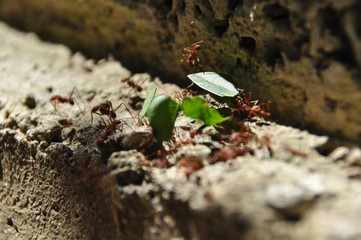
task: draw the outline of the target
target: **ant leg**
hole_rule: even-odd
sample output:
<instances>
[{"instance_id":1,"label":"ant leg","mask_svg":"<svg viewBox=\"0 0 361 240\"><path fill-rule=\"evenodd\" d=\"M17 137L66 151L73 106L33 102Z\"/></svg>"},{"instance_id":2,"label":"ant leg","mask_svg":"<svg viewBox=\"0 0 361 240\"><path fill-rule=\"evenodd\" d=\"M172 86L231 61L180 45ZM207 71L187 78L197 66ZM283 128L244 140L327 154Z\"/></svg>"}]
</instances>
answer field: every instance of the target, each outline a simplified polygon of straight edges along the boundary
<instances>
[{"instance_id":1,"label":"ant leg","mask_svg":"<svg viewBox=\"0 0 361 240\"><path fill-rule=\"evenodd\" d=\"M190 45L193 47L195 47L195 46L200 44L204 42L206 40L201 40L197 42L196 42ZM200 45L199 47L201 47Z\"/></svg>"},{"instance_id":2,"label":"ant leg","mask_svg":"<svg viewBox=\"0 0 361 240\"><path fill-rule=\"evenodd\" d=\"M124 104L123 104L125 108L132 118L134 119L134 117L131 112L129 108Z\"/></svg>"},{"instance_id":3,"label":"ant leg","mask_svg":"<svg viewBox=\"0 0 361 240\"><path fill-rule=\"evenodd\" d=\"M83 103L82 104L84 107L85 105L83 101L79 92L76 87L73 87L72 91L70 95L70 97L74 94L76 95L77 99L80 99L78 100ZM85 115L86 113L85 109L82 109L78 103L77 101L74 101L78 108L81 113L82 113L79 119Z\"/></svg>"},{"instance_id":4,"label":"ant leg","mask_svg":"<svg viewBox=\"0 0 361 240\"><path fill-rule=\"evenodd\" d=\"M125 106L124 107L130 115L133 120L134 118L134 117L131 112L129 108L127 107L125 103L121 103L113 110L114 112L117 111L121 106ZM125 124L131 128L125 121L123 121Z\"/></svg>"},{"instance_id":5,"label":"ant leg","mask_svg":"<svg viewBox=\"0 0 361 240\"><path fill-rule=\"evenodd\" d=\"M194 82L193 82L188 86L186 87L187 89L193 86L194 84Z\"/></svg>"},{"instance_id":6,"label":"ant leg","mask_svg":"<svg viewBox=\"0 0 361 240\"><path fill-rule=\"evenodd\" d=\"M57 103L56 101L53 101L51 102L55 111L57 112L57 107L56 109Z\"/></svg>"}]
</instances>

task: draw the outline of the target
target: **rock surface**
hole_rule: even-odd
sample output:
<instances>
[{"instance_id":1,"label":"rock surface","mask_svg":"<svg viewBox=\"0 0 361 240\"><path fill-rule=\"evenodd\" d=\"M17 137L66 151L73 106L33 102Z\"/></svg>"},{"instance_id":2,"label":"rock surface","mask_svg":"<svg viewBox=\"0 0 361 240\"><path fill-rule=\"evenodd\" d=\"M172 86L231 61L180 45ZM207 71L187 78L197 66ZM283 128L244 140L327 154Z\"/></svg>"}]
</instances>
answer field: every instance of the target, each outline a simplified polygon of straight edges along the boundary
<instances>
[{"instance_id":1,"label":"rock surface","mask_svg":"<svg viewBox=\"0 0 361 240\"><path fill-rule=\"evenodd\" d=\"M147 73L133 77L136 82L142 82L143 91L137 92L118 80L131 74L117 62L108 59L96 62L86 59L79 54L72 55L67 47L40 42L35 35L17 32L0 23L0 35L8 37L0 39L0 150L0 239L111 239L208 239L357 239L361 238L360 223L361 199L361 149L341 147L336 149L328 156L321 156L316 149L327 141L327 137L311 135L307 132L265 121L247 122L248 126L259 141L250 141L248 146L255 152L221 162L210 162L216 150L224 148L224 142L215 140L219 130L212 127L203 129L203 133L191 139L197 144L179 146L176 151L164 156L171 165L161 168L155 167L155 163L161 164L162 158L156 157L150 161L146 160L156 151L153 135L148 127L138 123L136 115L139 111L137 107L143 100L150 89L157 87L161 93L173 96L181 89L174 85L161 83L159 79L151 79ZM106 141L99 143L102 138L107 120L95 114L91 117L90 110L94 106L109 100L114 104L125 103L130 113L122 105L116 113L126 124ZM200 127L200 123L181 116L176 123L176 140L189 140L189 132ZM75 104L51 104L49 99L57 94L74 98ZM188 163L200 161L203 165L198 171L190 172Z\"/></svg>"},{"instance_id":2,"label":"rock surface","mask_svg":"<svg viewBox=\"0 0 361 240\"><path fill-rule=\"evenodd\" d=\"M109 0L101 1L97 0L79 1L65 0L56 2L47 0L30 0L24 1L2 0L0 4L0 18L23 30L36 32L44 39L64 43L75 51L81 51L90 57L103 58L111 54L133 71L145 71L161 77L168 82L179 80L186 86L186 74L194 71L185 64L180 64L184 48L197 41L204 40L198 55L202 63L202 69L227 74L241 88L255 93L257 98L266 101L270 100L273 104L273 116L283 123L360 144L361 140L361 96L360 85L361 51L360 20L361 2L356 0L339 1L335 0L309 1L270 0L252 1L181 0L121 1Z\"/></svg>"}]
</instances>

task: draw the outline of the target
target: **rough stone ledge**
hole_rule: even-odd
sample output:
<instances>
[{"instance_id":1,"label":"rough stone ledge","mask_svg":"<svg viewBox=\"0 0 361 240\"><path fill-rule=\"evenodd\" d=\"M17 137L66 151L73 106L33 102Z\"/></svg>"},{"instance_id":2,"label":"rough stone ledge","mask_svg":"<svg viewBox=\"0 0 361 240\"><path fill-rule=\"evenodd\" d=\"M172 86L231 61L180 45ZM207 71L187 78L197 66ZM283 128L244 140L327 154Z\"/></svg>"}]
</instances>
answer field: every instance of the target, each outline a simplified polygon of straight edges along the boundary
<instances>
[{"instance_id":1,"label":"rough stone ledge","mask_svg":"<svg viewBox=\"0 0 361 240\"><path fill-rule=\"evenodd\" d=\"M23 30L36 32L45 39L66 44L74 51L81 51L91 57L103 58L110 54L116 57L133 71L145 71L162 77L163 81L171 82L177 79L184 85L188 84L186 74L194 70L180 62L185 47L190 43L205 40L199 53L203 70L210 70L228 75L238 86L254 93L258 99L273 102L273 116L283 123L304 128L316 133L329 135L338 139L359 144L361 140L361 93L360 89L361 39L359 27L361 6L360 1L354 0L341 1L335 0L310 1L268 0L257 1L177 0L123 1L111 0L63 1L35 0L18 1L4 0L0 2L0 18ZM187 27L191 21L195 21L190 29Z\"/></svg>"},{"instance_id":2,"label":"rough stone ledge","mask_svg":"<svg viewBox=\"0 0 361 240\"><path fill-rule=\"evenodd\" d=\"M143 164L144 154L134 149L144 144L151 146L153 141L149 128L137 126L125 110L117 112L130 125L103 146L96 145L100 133L96 126L97 115L91 123L89 108L106 100L130 103L137 97L144 98L148 90L156 87L172 96L180 88L169 84L163 84L158 80L147 82L148 74L139 75L137 81L144 81L144 91L138 94L124 86L120 86L119 80L130 73L112 60L97 63L84 59L80 54L72 55L66 47L39 42L34 35L18 33L0 25L7 38L1 39L0 66L2 73L0 77L0 239L123 239L254 239L357 239L361 237L360 223L361 199L361 149L336 148L329 157L320 155L315 149L327 141L327 137L316 136L303 131L269 122L253 122L248 125L258 137L267 136L272 140L272 155L266 145L254 142L255 155L246 155L223 163L209 164L204 160L205 167L187 177L184 169L178 166L164 169L149 167ZM206 135L196 139L197 145L181 148L170 160L194 155L205 159L211 152L209 148L218 144ZM75 85L77 105L58 104L56 108L49 103L50 95L70 93ZM183 135L182 126L193 127L198 124L180 116L177 126L179 136ZM287 146L303 154L294 154L283 149ZM207 134L214 134L215 129L207 129ZM64 127L71 120L73 125Z\"/></svg>"}]
</instances>

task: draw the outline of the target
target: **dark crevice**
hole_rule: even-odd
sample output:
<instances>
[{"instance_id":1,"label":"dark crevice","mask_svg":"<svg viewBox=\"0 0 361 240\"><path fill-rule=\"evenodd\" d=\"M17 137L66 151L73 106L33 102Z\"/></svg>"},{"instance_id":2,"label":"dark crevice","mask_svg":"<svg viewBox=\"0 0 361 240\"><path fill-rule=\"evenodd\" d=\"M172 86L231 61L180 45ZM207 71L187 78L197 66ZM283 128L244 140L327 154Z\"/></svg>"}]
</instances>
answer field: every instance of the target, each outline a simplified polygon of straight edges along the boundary
<instances>
[{"instance_id":1,"label":"dark crevice","mask_svg":"<svg viewBox=\"0 0 361 240\"><path fill-rule=\"evenodd\" d=\"M175 31L178 31L178 24L179 26L178 20L178 16L175 14L170 15L168 17L168 21L176 28Z\"/></svg>"},{"instance_id":2,"label":"dark crevice","mask_svg":"<svg viewBox=\"0 0 361 240\"><path fill-rule=\"evenodd\" d=\"M244 49L251 51L255 50L256 48L256 40L255 42L254 38L250 37L241 37L239 40L239 46Z\"/></svg>"},{"instance_id":3,"label":"dark crevice","mask_svg":"<svg viewBox=\"0 0 361 240\"><path fill-rule=\"evenodd\" d=\"M222 25L214 26L215 32L217 37L222 38L224 33L226 32L228 28L228 24L224 25Z\"/></svg>"},{"instance_id":4,"label":"dark crevice","mask_svg":"<svg viewBox=\"0 0 361 240\"><path fill-rule=\"evenodd\" d=\"M122 172L117 173L116 177L116 181L119 186L136 185L140 185L143 183L144 179L144 172L139 172L128 169L129 170L120 171Z\"/></svg>"},{"instance_id":5,"label":"dark crevice","mask_svg":"<svg viewBox=\"0 0 361 240\"><path fill-rule=\"evenodd\" d=\"M267 17L272 20L288 19L290 15L289 10L285 7L276 2L277 3L274 3L264 6L263 11L266 17Z\"/></svg>"},{"instance_id":6,"label":"dark crevice","mask_svg":"<svg viewBox=\"0 0 361 240\"><path fill-rule=\"evenodd\" d=\"M236 61L236 68L238 69L243 67L243 66L241 58L237 58Z\"/></svg>"},{"instance_id":7,"label":"dark crevice","mask_svg":"<svg viewBox=\"0 0 361 240\"><path fill-rule=\"evenodd\" d=\"M194 9L195 11L195 16L202 16L203 14L200 7L198 6L200 5L195 5Z\"/></svg>"},{"instance_id":8,"label":"dark crevice","mask_svg":"<svg viewBox=\"0 0 361 240\"><path fill-rule=\"evenodd\" d=\"M228 8L231 12L232 11L238 6L244 5L243 4L243 0L228 0Z\"/></svg>"},{"instance_id":9,"label":"dark crevice","mask_svg":"<svg viewBox=\"0 0 361 240\"><path fill-rule=\"evenodd\" d=\"M334 59L347 65L352 66L357 66L357 62L354 56L352 46L345 32L344 26L342 24L342 20L343 16L330 7L328 7L319 11L319 15L321 20L320 24L320 28L324 30L320 32L322 42L326 42L331 44L332 49L328 49L323 45L319 45L318 52L323 55L325 59ZM335 41L335 38L340 44L336 44L331 41Z\"/></svg>"},{"instance_id":10,"label":"dark crevice","mask_svg":"<svg viewBox=\"0 0 361 240\"><path fill-rule=\"evenodd\" d=\"M169 12L170 12L172 8L173 0L159 0L155 1L150 1L148 2L149 6L154 7L154 8L159 10L159 14L160 13L164 16Z\"/></svg>"},{"instance_id":11,"label":"dark crevice","mask_svg":"<svg viewBox=\"0 0 361 240\"><path fill-rule=\"evenodd\" d=\"M17 226L16 226L11 218L8 218L7 221L7 225L11 226L12 227L16 230L17 233L18 231L18 230Z\"/></svg>"},{"instance_id":12,"label":"dark crevice","mask_svg":"<svg viewBox=\"0 0 361 240\"><path fill-rule=\"evenodd\" d=\"M269 43L269 46L264 47L269 50L265 53L264 60L268 66L274 67L279 60L282 60L281 51L282 53L282 48L281 43L277 42L272 42L274 43Z\"/></svg>"}]
</instances>

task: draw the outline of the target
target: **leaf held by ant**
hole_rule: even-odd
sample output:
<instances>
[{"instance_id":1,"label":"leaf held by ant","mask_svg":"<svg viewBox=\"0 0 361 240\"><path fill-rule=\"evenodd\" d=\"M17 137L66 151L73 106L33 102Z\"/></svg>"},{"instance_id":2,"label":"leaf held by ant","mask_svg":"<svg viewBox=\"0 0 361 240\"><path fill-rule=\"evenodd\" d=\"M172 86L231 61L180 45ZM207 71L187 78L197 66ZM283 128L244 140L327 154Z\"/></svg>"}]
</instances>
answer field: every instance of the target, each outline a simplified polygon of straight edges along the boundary
<instances>
[{"instance_id":1,"label":"leaf held by ant","mask_svg":"<svg viewBox=\"0 0 361 240\"><path fill-rule=\"evenodd\" d=\"M157 91L157 88L156 88L152 90L151 90L147 95L143 105L142 109L140 113L140 116L143 117L145 116L154 98Z\"/></svg>"},{"instance_id":2,"label":"leaf held by ant","mask_svg":"<svg viewBox=\"0 0 361 240\"><path fill-rule=\"evenodd\" d=\"M218 96L223 97L233 97L237 95L239 91L236 89L234 85L219 74L214 72L202 72L198 73L195 73L187 75L188 78L191 79L193 83L194 83L203 89L204 89Z\"/></svg>"},{"instance_id":3,"label":"leaf held by ant","mask_svg":"<svg viewBox=\"0 0 361 240\"><path fill-rule=\"evenodd\" d=\"M195 97L193 98L187 98L183 101L182 106L184 112L186 116L191 117L191 118L203 121L206 126L209 126L217 124L222 122L228 119L229 118L225 118L215 109L209 108L207 104L202 99Z\"/></svg>"},{"instance_id":4,"label":"leaf held by ant","mask_svg":"<svg viewBox=\"0 0 361 240\"><path fill-rule=\"evenodd\" d=\"M146 113L149 120L151 126L152 126L155 137L159 142L164 141L168 141L171 137L175 121L177 117L180 110L180 105L170 97L165 95L161 95L153 98L153 100L150 104Z\"/></svg>"}]
</instances>

